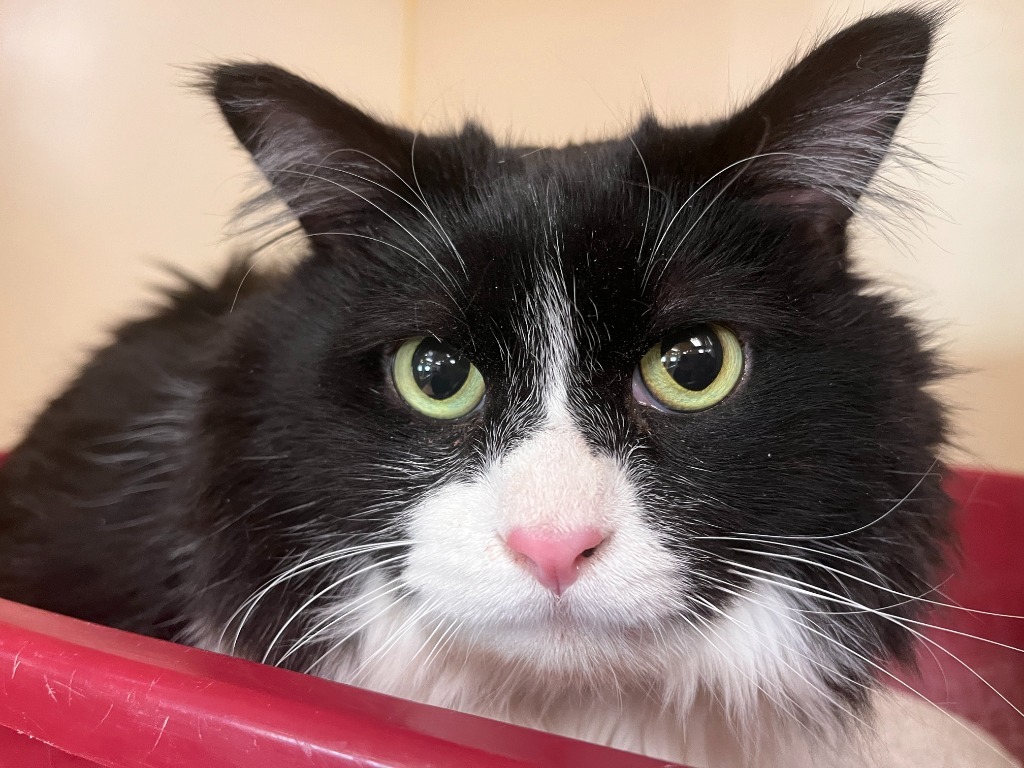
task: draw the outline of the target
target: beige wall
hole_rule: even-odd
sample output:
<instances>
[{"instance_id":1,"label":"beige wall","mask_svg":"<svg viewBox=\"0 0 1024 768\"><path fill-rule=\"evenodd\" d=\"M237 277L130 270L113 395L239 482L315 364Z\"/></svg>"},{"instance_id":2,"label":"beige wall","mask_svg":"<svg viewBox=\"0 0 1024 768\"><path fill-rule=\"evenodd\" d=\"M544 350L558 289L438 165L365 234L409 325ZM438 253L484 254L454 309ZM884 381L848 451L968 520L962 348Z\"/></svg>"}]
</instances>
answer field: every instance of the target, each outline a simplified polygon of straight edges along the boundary
<instances>
[{"instance_id":1,"label":"beige wall","mask_svg":"<svg viewBox=\"0 0 1024 768\"><path fill-rule=\"evenodd\" d=\"M648 105L668 119L718 116L750 94L823 28L890 2L857 3L850 11L824 0L631 0L522 0L514 4L446 0L282 2L131 2L127 0L0 0L0 349L0 445L11 443L32 414L103 336L103 328L145 305L160 260L208 274L229 249L223 235L228 214L251 179L249 166L208 104L181 88L183 65L228 57L264 58L300 71L375 112L427 129L474 115L505 137L555 142L620 131ZM964 0L930 69L931 91L905 135L939 163L939 171L915 183L935 204L924 221L887 239L865 231L859 242L865 266L899 287L939 332L955 363L971 370L946 388L956 410L963 460L1024 471L1024 410L1019 403L1024 373L1024 259L1015 252L1019 212L1024 209L1024 145L1015 134L1024 121L1024 4L1016 0Z\"/></svg>"}]
</instances>

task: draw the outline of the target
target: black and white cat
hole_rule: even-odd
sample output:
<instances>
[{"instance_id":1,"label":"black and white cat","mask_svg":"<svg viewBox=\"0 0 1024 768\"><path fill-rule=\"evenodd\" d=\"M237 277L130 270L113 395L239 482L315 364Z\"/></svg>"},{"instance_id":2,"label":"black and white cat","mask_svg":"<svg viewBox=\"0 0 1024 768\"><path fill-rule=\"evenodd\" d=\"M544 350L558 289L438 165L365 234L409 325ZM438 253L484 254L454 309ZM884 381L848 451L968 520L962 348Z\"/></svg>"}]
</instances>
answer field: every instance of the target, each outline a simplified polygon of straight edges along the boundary
<instances>
[{"instance_id":1,"label":"black and white cat","mask_svg":"<svg viewBox=\"0 0 1024 768\"><path fill-rule=\"evenodd\" d=\"M920 80L935 31L935 14L905 11L867 18L826 41L732 118L700 126L664 126L647 117L628 137L554 149L499 145L473 124L453 135L421 136L378 122L316 86L273 66L242 64L211 67L203 84L307 236L309 255L287 273L258 272L240 260L214 288L190 283L153 316L124 325L41 416L0 471L0 595L84 618L665 758L718 766L840 763L871 726L879 666L910 659L913 636L907 626L943 559L949 503L940 486L944 411L928 391L942 369L898 304L851 271L846 226L868 195L886 198L872 181Z\"/></svg>"}]
</instances>

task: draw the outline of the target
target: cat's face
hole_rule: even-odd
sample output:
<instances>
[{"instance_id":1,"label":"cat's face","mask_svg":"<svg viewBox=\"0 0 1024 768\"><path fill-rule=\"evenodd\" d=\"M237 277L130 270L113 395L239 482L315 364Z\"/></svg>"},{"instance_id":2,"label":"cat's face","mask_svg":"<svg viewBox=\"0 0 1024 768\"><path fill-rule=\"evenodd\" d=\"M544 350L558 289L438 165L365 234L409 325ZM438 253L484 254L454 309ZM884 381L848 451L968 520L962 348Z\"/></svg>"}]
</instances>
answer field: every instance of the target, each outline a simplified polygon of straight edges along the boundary
<instances>
[{"instance_id":1,"label":"cat's face","mask_svg":"<svg viewBox=\"0 0 1024 768\"><path fill-rule=\"evenodd\" d=\"M320 90L272 68L244 66L216 70L212 85L232 126L302 223L314 252L276 292L256 299L232 317L207 402L200 524L212 532L205 568L223 587L203 593L211 621L230 625L245 652L305 668L362 637L377 611L403 610L407 622L458 648L568 679L614 671L660 675L658 659L704 666L700 674L785 676L781 664L797 665L828 691L856 701L874 660L907 652L907 631L872 611L906 615L892 591L919 594L937 560L944 510L934 456L943 436L940 411L924 390L936 373L911 324L849 271L845 229L916 86L930 34L921 19L896 17L863 24L826 44L745 110L726 122L692 129L663 128L650 119L626 139L553 150L500 147L474 128L452 137L418 138L374 122ZM731 637L734 674L708 657Z\"/></svg>"}]
</instances>

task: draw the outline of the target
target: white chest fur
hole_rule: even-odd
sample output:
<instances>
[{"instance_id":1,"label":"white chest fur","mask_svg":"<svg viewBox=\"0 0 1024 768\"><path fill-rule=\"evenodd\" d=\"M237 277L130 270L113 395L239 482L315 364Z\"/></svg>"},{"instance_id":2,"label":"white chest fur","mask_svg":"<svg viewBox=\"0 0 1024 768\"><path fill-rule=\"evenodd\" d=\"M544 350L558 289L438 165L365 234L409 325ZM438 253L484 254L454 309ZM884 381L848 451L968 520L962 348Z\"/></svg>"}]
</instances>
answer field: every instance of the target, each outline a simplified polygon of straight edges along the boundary
<instances>
[{"instance_id":1,"label":"white chest fur","mask_svg":"<svg viewBox=\"0 0 1024 768\"><path fill-rule=\"evenodd\" d=\"M691 647L665 667L660 677L640 680L635 670L605 670L605 676L530 674L526 666L468 648L449 627L420 623L396 601L390 607L375 605L377 619L363 637L358 655L330 660L320 674L398 696L702 768L933 768L938 765L1007 768L1018 765L979 731L930 704L910 696L876 695L874 718L860 730L827 743L813 737L772 699L787 693L782 687L767 695L770 682L745 669L738 654L729 665L742 678L723 676L722 645L745 634L748 647L768 642L766 627L744 633L720 629L721 644ZM747 626L757 626L757 616L737 618ZM735 687L741 678L749 683L744 692Z\"/></svg>"}]
</instances>

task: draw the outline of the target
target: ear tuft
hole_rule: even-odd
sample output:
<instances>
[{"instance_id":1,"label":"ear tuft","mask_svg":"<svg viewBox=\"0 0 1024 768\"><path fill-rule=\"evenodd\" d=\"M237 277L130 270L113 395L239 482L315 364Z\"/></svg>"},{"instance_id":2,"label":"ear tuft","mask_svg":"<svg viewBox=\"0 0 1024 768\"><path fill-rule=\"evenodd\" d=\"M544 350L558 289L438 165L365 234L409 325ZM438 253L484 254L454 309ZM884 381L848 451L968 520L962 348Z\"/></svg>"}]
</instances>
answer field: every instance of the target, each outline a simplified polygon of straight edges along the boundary
<instances>
[{"instance_id":1,"label":"ear tuft","mask_svg":"<svg viewBox=\"0 0 1024 768\"><path fill-rule=\"evenodd\" d=\"M406 132L379 122L320 87L276 66L255 63L228 63L211 66L204 73L198 86L213 97L241 144L248 150L279 198L286 203L308 233L322 232L333 226L353 223L368 214L387 185L406 177L410 141Z\"/></svg>"},{"instance_id":2,"label":"ear tuft","mask_svg":"<svg viewBox=\"0 0 1024 768\"><path fill-rule=\"evenodd\" d=\"M738 158L751 157L743 185L748 194L782 204L788 195L802 206L817 204L830 209L828 216L843 223L854 211L892 145L893 136L919 86L936 31L946 15L941 11L902 10L866 18L826 40L788 70L756 100L725 124L722 139Z\"/></svg>"}]
</instances>

